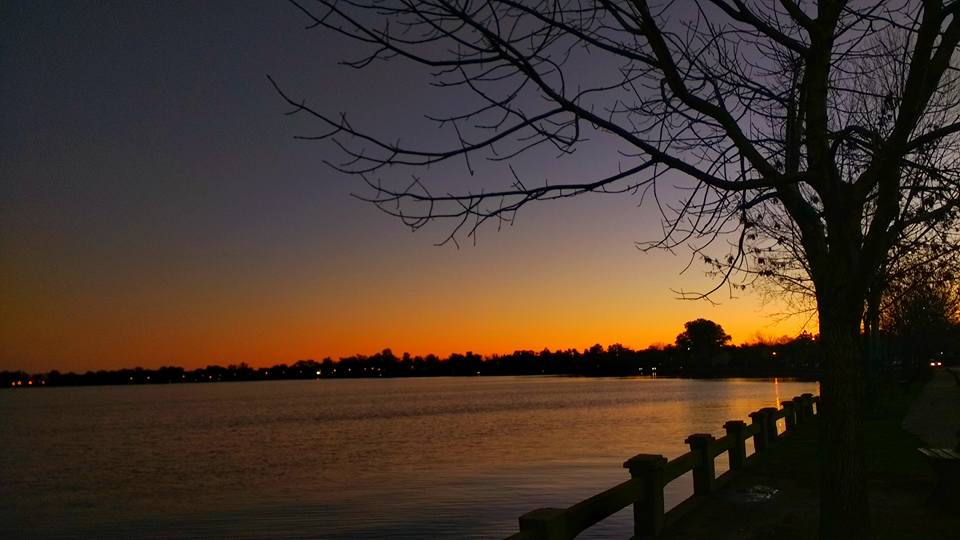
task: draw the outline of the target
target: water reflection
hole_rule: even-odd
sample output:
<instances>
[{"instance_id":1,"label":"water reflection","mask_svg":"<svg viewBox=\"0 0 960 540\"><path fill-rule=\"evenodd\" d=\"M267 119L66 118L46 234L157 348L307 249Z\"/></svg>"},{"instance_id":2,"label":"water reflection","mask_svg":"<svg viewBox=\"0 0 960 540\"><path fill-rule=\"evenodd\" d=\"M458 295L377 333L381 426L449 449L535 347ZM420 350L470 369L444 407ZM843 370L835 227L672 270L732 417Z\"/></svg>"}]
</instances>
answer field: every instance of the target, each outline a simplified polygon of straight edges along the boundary
<instances>
[{"instance_id":1,"label":"water reflection","mask_svg":"<svg viewBox=\"0 0 960 540\"><path fill-rule=\"evenodd\" d=\"M815 391L815 384L780 381L706 381L671 379L596 379L549 377L506 377L264 382L140 387L62 388L0 394L0 518L10 534L143 537L170 536L296 536L394 538L410 537L489 538L513 533L518 515L537 507L569 505L626 479L621 462L637 453L661 453L672 458L688 450L682 440L694 431L723 436L722 423L767 405L771 389L789 396ZM585 537L610 538L630 535L630 512L624 512ZM682 479L667 488L667 504L681 500L691 489Z\"/></svg>"}]
</instances>

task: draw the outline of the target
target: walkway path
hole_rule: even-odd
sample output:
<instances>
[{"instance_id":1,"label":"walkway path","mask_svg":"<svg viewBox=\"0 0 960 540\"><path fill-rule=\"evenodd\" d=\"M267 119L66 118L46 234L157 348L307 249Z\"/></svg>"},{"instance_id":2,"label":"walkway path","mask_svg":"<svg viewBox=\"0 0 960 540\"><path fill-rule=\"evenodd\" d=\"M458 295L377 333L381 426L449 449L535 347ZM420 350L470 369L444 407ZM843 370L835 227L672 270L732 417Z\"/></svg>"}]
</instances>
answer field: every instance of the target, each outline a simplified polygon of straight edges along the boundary
<instances>
[{"instance_id":1,"label":"walkway path","mask_svg":"<svg viewBox=\"0 0 960 540\"><path fill-rule=\"evenodd\" d=\"M903 428L916 436L930 446L940 448L954 448L958 442L957 438L960 433L960 388L948 368L934 369L933 376L912 404L903 422Z\"/></svg>"}]
</instances>

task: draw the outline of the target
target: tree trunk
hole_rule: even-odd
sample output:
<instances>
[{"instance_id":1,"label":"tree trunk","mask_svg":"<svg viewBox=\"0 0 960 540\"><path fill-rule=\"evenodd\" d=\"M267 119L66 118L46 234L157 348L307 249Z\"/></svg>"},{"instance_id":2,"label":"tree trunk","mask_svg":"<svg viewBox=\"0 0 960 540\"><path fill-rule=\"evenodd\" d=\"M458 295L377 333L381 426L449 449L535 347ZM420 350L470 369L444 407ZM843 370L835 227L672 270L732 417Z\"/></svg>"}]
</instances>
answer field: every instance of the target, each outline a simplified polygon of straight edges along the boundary
<instances>
[{"instance_id":1,"label":"tree trunk","mask_svg":"<svg viewBox=\"0 0 960 540\"><path fill-rule=\"evenodd\" d=\"M867 294L866 307L863 322L863 357L865 369L865 409L869 414L878 411L878 401L880 393L879 384L879 368L881 360L880 335L880 304L883 293L882 287L876 283L880 282L879 278L874 280ZM885 270L881 269L877 273L883 275Z\"/></svg>"},{"instance_id":2,"label":"tree trunk","mask_svg":"<svg viewBox=\"0 0 960 540\"><path fill-rule=\"evenodd\" d=\"M860 321L862 304L849 297L841 299L833 298L825 299L821 296L820 307L820 338L823 351L821 390L822 417L820 421L821 483L820 529L822 540L845 539L856 540L871 538L871 533L865 471L863 421L865 390Z\"/></svg>"}]
</instances>

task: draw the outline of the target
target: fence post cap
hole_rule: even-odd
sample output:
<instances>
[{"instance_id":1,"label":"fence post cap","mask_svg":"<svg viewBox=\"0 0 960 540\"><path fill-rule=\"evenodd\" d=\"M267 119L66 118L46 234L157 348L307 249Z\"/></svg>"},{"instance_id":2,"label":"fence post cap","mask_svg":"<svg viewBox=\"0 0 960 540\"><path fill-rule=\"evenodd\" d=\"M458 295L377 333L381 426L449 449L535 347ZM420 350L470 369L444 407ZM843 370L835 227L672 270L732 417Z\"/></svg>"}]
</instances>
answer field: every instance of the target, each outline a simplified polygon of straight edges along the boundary
<instances>
[{"instance_id":1,"label":"fence post cap","mask_svg":"<svg viewBox=\"0 0 960 540\"><path fill-rule=\"evenodd\" d=\"M729 420L722 425L726 430L731 431L738 430L742 430L746 428L746 423L741 420Z\"/></svg>"},{"instance_id":2,"label":"fence post cap","mask_svg":"<svg viewBox=\"0 0 960 540\"><path fill-rule=\"evenodd\" d=\"M815 396L811 393L804 393L799 397L806 399L810 399L814 397Z\"/></svg>"},{"instance_id":3,"label":"fence post cap","mask_svg":"<svg viewBox=\"0 0 960 540\"><path fill-rule=\"evenodd\" d=\"M707 433L695 433L687 437L684 442L694 448L700 448L705 447L714 441L715 441L715 437L711 434Z\"/></svg>"},{"instance_id":4,"label":"fence post cap","mask_svg":"<svg viewBox=\"0 0 960 540\"><path fill-rule=\"evenodd\" d=\"M789 409L794 407L795 403L792 399L787 401L782 401L781 404L782 405L784 409Z\"/></svg>"},{"instance_id":5,"label":"fence post cap","mask_svg":"<svg viewBox=\"0 0 960 540\"><path fill-rule=\"evenodd\" d=\"M663 455L655 454L637 454L623 463L623 467L632 470L649 470L662 468L666 466L668 460Z\"/></svg>"}]
</instances>

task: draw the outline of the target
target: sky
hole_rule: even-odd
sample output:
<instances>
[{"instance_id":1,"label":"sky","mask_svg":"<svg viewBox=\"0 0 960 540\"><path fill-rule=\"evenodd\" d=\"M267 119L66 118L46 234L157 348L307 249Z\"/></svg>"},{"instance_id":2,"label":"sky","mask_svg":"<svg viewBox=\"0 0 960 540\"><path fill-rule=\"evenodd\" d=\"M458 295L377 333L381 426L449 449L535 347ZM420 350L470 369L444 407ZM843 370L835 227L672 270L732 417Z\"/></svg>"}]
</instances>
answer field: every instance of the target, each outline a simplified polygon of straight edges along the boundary
<instances>
[{"instance_id":1,"label":"sky","mask_svg":"<svg viewBox=\"0 0 960 540\"><path fill-rule=\"evenodd\" d=\"M365 190L357 179L337 173L321 162L334 159L328 146L292 138L320 131L314 123L283 114L290 110L266 80L269 73L290 93L329 113L349 112L352 123L425 147L450 142L449 135L423 120L424 113L458 110L463 96L427 87L425 73L396 62L360 72L336 63L359 55L356 45L322 32L304 30L308 22L292 5L257 2L62 2L0 2L0 119L0 370L71 371L176 365L188 367L245 362L254 366L376 352L384 348L413 354L585 348L595 343L638 347L672 342L686 321L705 316L721 324L736 342L799 333L805 318L780 319L787 307L756 292L717 295L712 302L679 300L676 290L705 291L714 286L701 263L687 267L689 252L640 252L634 242L659 239L661 215L635 197L595 195L525 207L511 227L482 229L476 241L438 247L450 225L438 222L416 232L352 196ZM614 152L601 140L568 157L533 152L512 163L520 172L537 177L574 179L587 175ZM443 170L445 189L509 184L504 164L480 164L474 177L459 169Z\"/></svg>"}]
</instances>

